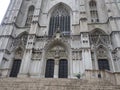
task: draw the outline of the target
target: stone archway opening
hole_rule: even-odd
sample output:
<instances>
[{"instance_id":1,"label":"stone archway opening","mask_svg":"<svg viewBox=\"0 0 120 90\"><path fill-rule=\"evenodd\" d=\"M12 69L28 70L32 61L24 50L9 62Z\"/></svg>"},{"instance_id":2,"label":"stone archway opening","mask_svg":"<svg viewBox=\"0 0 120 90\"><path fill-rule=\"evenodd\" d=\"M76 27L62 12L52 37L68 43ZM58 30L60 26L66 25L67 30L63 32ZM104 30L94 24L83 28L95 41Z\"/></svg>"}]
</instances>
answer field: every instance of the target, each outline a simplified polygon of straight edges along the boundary
<instances>
[{"instance_id":1,"label":"stone archway opening","mask_svg":"<svg viewBox=\"0 0 120 90\"><path fill-rule=\"evenodd\" d=\"M110 66L108 57L107 53L108 54L105 48L101 45L100 45L97 50L97 54L98 62L98 69L101 70L110 70Z\"/></svg>"},{"instance_id":2,"label":"stone archway opening","mask_svg":"<svg viewBox=\"0 0 120 90\"><path fill-rule=\"evenodd\" d=\"M68 76L68 58L69 60L68 56L69 54L67 49L64 44L59 41L55 41L49 46L48 50L47 50L45 55L46 59L45 75L46 78L67 78Z\"/></svg>"},{"instance_id":3,"label":"stone archway opening","mask_svg":"<svg viewBox=\"0 0 120 90\"><path fill-rule=\"evenodd\" d=\"M53 78L54 76L54 68L55 60L53 59L48 59L46 64L46 68L45 77L48 78Z\"/></svg>"},{"instance_id":4,"label":"stone archway opening","mask_svg":"<svg viewBox=\"0 0 120 90\"><path fill-rule=\"evenodd\" d=\"M68 78L68 60L65 59L61 59L59 62L59 78Z\"/></svg>"},{"instance_id":5,"label":"stone archway opening","mask_svg":"<svg viewBox=\"0 0 120 90\"><path fill-rule=\"evenodd\" d=\"M19 47L15 52L15 56L13 62L10 74L10 77L17 77L19 72L22 60L23 55L23 51L22 48Z\"/></svg>"}]
</instances>

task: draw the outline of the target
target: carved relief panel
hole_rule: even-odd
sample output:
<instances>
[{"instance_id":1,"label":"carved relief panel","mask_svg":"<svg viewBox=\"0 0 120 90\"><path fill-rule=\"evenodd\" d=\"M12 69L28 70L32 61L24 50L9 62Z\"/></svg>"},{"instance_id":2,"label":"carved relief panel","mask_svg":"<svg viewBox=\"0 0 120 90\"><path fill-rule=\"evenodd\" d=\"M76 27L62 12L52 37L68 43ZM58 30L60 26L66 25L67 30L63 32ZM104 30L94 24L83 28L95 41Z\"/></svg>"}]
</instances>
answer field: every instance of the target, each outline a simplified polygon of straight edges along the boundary
<instances>
[{"instance_id":1,"label":"carved relief panel","mask_svg":"<svg viewBox=\"0 0 120 90\"><path fill-rule=\"evenodd\" d=\"M47 56L49 58L67 58L67 52L64 50L65 49L60 46L57 46L48 51Z\"/></svg>"}]
</instances>

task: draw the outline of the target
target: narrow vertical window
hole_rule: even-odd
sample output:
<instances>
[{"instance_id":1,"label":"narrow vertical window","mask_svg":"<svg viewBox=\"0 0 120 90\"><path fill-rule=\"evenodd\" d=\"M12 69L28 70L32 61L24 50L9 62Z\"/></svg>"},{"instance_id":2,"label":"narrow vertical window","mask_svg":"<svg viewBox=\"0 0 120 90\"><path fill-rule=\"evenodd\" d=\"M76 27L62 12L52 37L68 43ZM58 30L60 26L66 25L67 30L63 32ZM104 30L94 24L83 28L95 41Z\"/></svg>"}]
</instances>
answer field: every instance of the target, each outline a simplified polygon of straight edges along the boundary
<instances>
[{"instance_id":1,"label":"narrow vertical window","mask_svg":"<svg viewBox=\"0 0 120 90\"><path fill-rule=\"evenodd\" d=\"M67 78L68 76L68 61L64 59L63 59L59 61L59 78Z\"/></svg>"},{"instance_id":2,"label":"narrow vertical window","mask_svg":"<svg viewBox=\"0 0 120 90\"><path fill-rule=\"evenodd\" d=\"M97 5L96 1L92 0L91 0L89 4L90 9L91 21L91 22L96 23L94 22L99 22L98 12L97 9Z\"/></svg>"},{"instance_id":3,"label":"narrow vertical window","mask_svg":"<svg viewBox=\"0 0 120 90\"><path fill-rule=\"evenodd\" d=\"M46 68L45 77L48 78L53 78L54 74L54 60L50 59L48 61L47 59Z\"/></svg>"},{"instance_id":4,"label":"narrow vertical window","mask_svg":"<svg viewBox=\"0 0 120 90\"><path fill-rule=\"evenodd\" d=\"M11 70L10 77L17 77L18 74L20 69L21 64L21 60L20 59L16 59L15 61L14 59L13 65Z\"/></svg>"},{"instance_id":5,"label":"narrow vertical window","mask_svg":"<svg viewBox=\"0 0 120 90\"><path fill-rule=\"evenodd\" d=\"M53 12L50 19L49 28L49 36L55 35L53 34L56 32L57 28L60 28L61 33L64 35L69 35L70 33L70 14L63 5L59 5Z\"/></svg>"},{"instance_id":6,"label":"narrow vertical window","mask_svg":"<svg viewBox=\"0 0 120 90\"><path fill-rule=\"evenodd\" d=\"M25 26L30 26L31 24L34 12L34 8L35 10L34 6L30 6L28 10L27 18Z\"/></svg>"}]
</instances>

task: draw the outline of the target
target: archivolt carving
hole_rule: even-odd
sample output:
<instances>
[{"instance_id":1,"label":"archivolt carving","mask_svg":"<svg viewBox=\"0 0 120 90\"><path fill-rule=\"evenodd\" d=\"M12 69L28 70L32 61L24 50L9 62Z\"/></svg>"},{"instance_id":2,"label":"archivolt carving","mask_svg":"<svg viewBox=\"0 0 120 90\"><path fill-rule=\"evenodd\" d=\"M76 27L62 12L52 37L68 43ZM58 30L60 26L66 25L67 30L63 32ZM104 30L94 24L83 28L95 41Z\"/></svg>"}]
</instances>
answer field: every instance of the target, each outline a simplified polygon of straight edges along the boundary
<instances>
[{"instance_id":1,"label":"archivolt carving","mask_svg":"<svg viewBox=\"0 0 120 90\"><path fill-rule=\"evenodd\" d=\"M62 7L64 6L60 4L54 11L52 15L52 16L56 17L57 16L69 16L69 14L68 9L67 11L65 7Z\"/></svg>"},{"instance_id":2,"label":"archivolt carving","mask_svg":"<svg viewBox=\"0 0 120 90\"><path fill-rule=\"evenodd\" d=\"M49 58L56 57L54 58L65 57L66 58L67 57L67 53L64 48L63 48L60 46L55 46L55 47L48 51L47 56Z\"/></svg>"},{"instance_id":3,"label":"archivolt carving","mask_svg":"<svg viewBox=\"0 0 120 90\"><path fill-rule=\"evenodd\" d=\"M100 58L107 58L107 53L106 49L102 46L100 46L97 50L97 57Z\"/></svg>"},{"instance_id":4,"label":"archivolt carving","mask_svg":"<svg viewBox=\"0 0 120 90\"><path fill-rule=\"evenodd\" d=\"M27 38L28 36L29 35L25 34L20 37L15 38L12 43L12 46L15 48L19 46L25 46L27 42Z\"/></svg>"},{"instance_id":5,"label":"archivolt carving","mask_svg":"<svg viewBox=\"0 0 120 90\"><path fill-rule=\"evenodd\" d=\"M80 51L73 51L72 54L72 60L82 60L82 52Z\"/></svg>"},{"instance_id":6,"label":"archivolt carving","mask_svg":"<svg viewBox=\"0 0 120 90\"><path fill-rule=\"evenodd\" d=\"M37 59L41 60L42 56L42 52L33 52L32 55L32 59L35 60L39 60Z\"/></svg>"},{"instance_id":7,"label":"archivolt carving","mask_svg":"<svg viewBox=\"0 0 120 90\"><path fill-rule=\"evenodd\" d=\"M97 30L91 34L90 35L90 40L91 44L98 45L102 44L106 45L110 44L110 36L98 30Z\"/></svg>"}]
</instances>

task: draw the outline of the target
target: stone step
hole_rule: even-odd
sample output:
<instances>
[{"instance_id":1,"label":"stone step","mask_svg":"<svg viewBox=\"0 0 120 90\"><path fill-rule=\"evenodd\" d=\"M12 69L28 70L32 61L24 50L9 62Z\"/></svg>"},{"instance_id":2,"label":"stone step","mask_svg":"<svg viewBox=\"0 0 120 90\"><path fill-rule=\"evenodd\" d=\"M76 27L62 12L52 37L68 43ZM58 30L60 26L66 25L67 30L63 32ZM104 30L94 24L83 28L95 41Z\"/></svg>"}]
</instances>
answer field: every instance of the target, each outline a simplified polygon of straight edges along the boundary
<instances>
[{"instance_id":1,"label":"stone step","mask_svg":"<svg viewBox=\"0 0 120 90\"><path fill-rule=\"evenodd\" d=\"M99 79L83 80L85 79L54 79L50 78L46 79L46 78L41 79L33 78L1 78L0 81L0 90L120 90L120 86L114 85L105 80Z\"/></svg>"}]
</instances>

